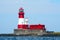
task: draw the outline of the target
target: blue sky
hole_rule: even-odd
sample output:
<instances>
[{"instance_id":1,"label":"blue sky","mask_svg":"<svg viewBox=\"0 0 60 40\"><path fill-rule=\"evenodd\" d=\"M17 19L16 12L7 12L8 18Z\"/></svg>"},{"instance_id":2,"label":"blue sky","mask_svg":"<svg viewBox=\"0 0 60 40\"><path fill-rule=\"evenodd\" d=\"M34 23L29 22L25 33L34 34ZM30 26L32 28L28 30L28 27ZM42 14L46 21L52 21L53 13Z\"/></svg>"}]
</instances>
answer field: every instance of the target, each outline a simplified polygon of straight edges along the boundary
<instances>
[{"instance_id":1,"label":"blue sky","mask_svg":"<svg viewBox=\"0 0 60 40\"><path fill-rule=\"evenodd\" d=\"M13 33L13 30L17 28L18 22L18 11L20 7L23 7L24 9L25 14L25 18L28 18L29 20L29 24L45 24L46 28L46 30L51 31L60 32L60 0L0 0L0 33Z\"/></svg>"}]
</instances>

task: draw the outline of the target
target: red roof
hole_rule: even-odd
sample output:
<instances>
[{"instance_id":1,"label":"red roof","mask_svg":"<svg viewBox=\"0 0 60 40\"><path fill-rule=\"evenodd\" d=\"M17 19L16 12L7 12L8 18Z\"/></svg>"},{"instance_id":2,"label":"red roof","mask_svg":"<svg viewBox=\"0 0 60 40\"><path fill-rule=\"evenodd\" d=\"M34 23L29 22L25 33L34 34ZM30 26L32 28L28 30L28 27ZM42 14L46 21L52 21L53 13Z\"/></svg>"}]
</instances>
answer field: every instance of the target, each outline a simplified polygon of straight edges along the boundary
<instances>
[{"instance_id":1,"label":"red roof","mask_svg":"<svg viewBox=\"0 0 60 40\"><path fill-rule=\"evenodd\" d=\"M45 25L30 25L30 29L32 30L35 29L39 30L38 29L44 30L45 29Z\"/></svg>"},{"instance_id":2,"label":"red roof","mask_svg":"<svg viewBox=\"0 0 60 40\"><path fill-rule=\"evenodd\" d=\"M19 10L23 10L22 6Z\"/></svg>"}]
</instances>

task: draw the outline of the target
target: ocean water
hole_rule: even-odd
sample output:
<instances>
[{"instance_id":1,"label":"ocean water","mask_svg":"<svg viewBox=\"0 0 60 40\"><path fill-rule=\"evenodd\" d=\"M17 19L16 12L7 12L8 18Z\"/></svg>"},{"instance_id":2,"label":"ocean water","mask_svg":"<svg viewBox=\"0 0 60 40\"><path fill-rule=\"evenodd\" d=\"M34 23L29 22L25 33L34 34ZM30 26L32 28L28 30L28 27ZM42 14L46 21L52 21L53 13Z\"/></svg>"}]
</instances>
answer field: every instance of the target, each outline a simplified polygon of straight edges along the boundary
<instances>
[{"instance_id":1,"label":"ocean water","mask_svg":"<svg viewBox=\"0 0 60 40\"><path fill-rule=\"evenodd\" d=\"M48 37L50 36L47 37L43 36L45 37L37 36L0 36L0 40L60 40L60 36L55 36L53 37L54 36Z\"/></svg>"}]
</instances>

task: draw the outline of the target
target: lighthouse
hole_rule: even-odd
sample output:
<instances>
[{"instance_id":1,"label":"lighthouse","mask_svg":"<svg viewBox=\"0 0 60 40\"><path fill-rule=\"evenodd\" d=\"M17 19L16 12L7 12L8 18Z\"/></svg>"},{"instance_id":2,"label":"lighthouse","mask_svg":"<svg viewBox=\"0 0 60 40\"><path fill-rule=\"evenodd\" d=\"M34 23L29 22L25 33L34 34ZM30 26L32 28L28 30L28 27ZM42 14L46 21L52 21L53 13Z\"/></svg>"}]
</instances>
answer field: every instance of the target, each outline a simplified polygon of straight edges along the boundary
<instances>
[{"instance_id":1,"label":"lighthouse","mask_svg":"<svg viewBox=\"0 0 60 40\"><path fill-rule=\"evenodd\" d=\"M28 27L28 19L25 19L24 16L24 10L25 9L21 8L19 10L18 16L19 14L18 18L19 17L18 25L18 29L27 29Z\"/></svg>"},{"instance_id":2,"label":"lighthouse","mask_svg":"<svg viewBox=\"0 0 60 40\"><path fill-rule=\"evenodd\" d=\"M46 33L45 25L43 24L28 24L28 19L27 19L23 16L25 15L24 10L25 9L21 8L19 10L18 17L19 21L18 19L18 29L14 29L14 34L19 35L26 35L30 34L28 35L32 34L33 36L33 34L42 35Z\"/></svg>"}]
</instances>

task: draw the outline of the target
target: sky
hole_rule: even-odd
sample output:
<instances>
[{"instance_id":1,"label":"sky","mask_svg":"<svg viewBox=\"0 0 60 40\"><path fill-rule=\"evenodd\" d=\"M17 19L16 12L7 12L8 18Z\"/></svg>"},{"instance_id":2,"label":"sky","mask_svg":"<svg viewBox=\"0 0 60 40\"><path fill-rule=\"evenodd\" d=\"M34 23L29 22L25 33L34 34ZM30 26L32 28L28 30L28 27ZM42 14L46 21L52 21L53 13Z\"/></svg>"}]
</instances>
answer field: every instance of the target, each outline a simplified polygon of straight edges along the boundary
<instances>
[{"instance_id":1,"label":"sky","mask_svg":"<svg viewBox=\"0 0 60 40\"><path fill-rule=\"evenodd\" d=\"M60 32L60 0L0 0L0 33L13 33L15 28L16 29L17 29L18 21L18 16L19 8L22 7L24 8L25 15L26 16L24 17L29 19L29 24L44 24L46 28L47 31L51 31Z\"/></svg>"}]
</instances>

